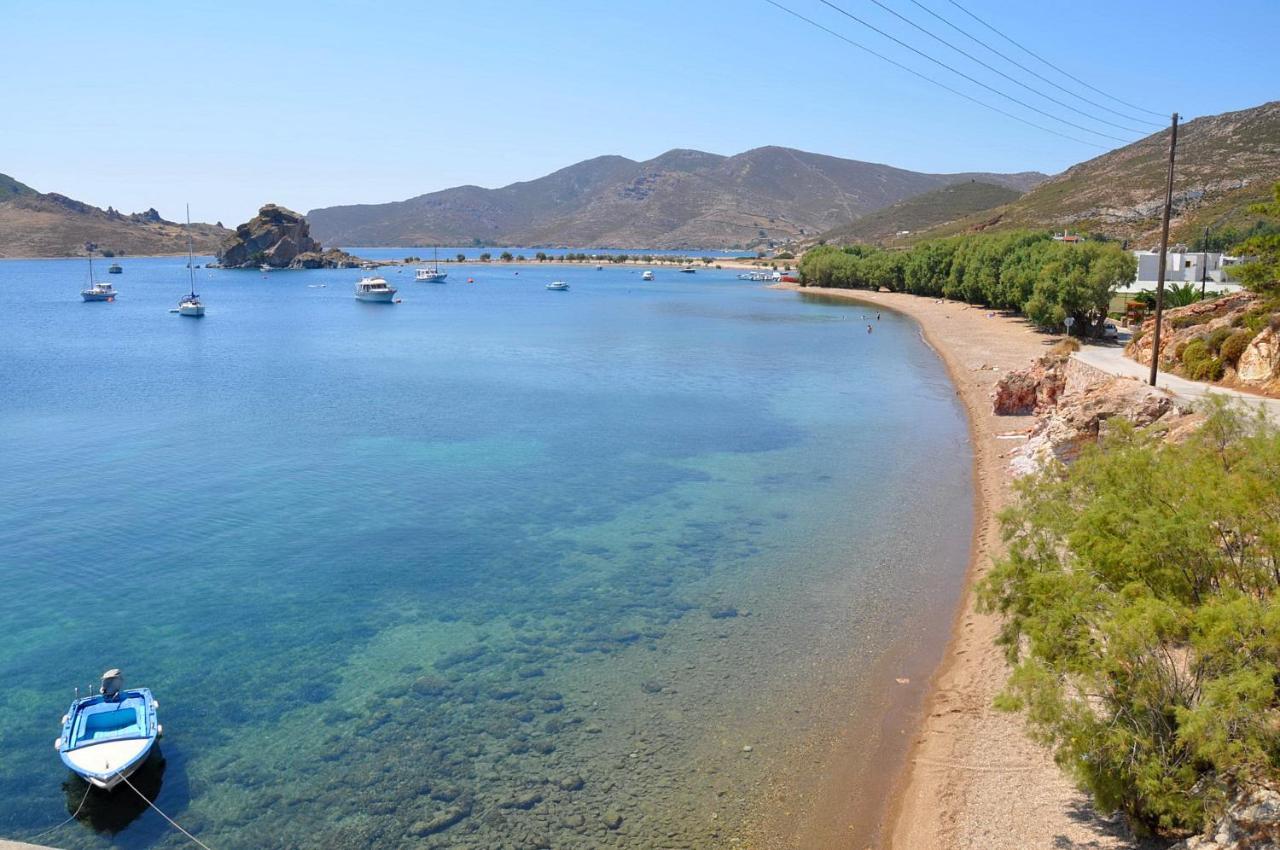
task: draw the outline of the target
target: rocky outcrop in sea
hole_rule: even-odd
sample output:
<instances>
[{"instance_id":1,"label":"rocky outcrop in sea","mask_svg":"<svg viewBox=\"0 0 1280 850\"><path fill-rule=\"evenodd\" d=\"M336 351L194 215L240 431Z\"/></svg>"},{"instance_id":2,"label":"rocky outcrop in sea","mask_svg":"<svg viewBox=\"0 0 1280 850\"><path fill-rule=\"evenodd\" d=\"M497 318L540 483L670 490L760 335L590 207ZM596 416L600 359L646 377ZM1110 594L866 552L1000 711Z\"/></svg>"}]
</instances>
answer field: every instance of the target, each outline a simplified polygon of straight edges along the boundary
<instances>
[{"instance_id":1,"label":"rocky outcrop in sea","mask_svg":"<svg viewBox=\"0 0 1280 850\"><path fill-rule=\"evenodd\" d=\"M336 248L324 249L319 242L311 238L307 221L301 214L275 204L265 204L253 219L237 227L234 234L223 243L218 254L218 263L225 268L254 268L265 265L275 268L355 268L361 263L360 259Z\"/></svg>"}]
</instances>

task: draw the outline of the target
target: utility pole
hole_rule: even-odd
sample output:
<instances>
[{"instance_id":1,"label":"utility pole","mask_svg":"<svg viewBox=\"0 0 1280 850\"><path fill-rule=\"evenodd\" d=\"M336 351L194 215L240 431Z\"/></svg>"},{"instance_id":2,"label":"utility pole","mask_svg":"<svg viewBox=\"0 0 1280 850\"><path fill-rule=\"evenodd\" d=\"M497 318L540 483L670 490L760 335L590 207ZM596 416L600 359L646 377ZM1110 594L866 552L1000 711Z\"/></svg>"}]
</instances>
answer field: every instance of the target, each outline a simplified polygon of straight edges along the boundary
<instances>
[{"instance_id":1,"label":"utility pole","mask_svg":"<svg viewBox=\"0 0 1280 850\"><path fill-rule=\"evenodd\" d=\"M1201 270L1202 274L1200 298L1203 301L1205 297L1208 265L1207 259L1209 243L1209 227L1204 228L1204 235L1202 241L1202 255L1201 260L1202 266Z\"/></svg>"},{"instance_id":2,"label":"utility pole","mask_svg":"<svg viewBox=\"0 0 1280 850\"><path fill-rule=\"evenodd\" d=\"M1179 115L1173 112L1171 119L1171 132L1165 206L1164 206L1157 281L1155 322L1149 382L1152 387L1156 386L1160 353L1161 326L1164 303L1164 294L1167 260L1168 240L1172 203L1175 156Z\"/></svg>"}]
</instances>

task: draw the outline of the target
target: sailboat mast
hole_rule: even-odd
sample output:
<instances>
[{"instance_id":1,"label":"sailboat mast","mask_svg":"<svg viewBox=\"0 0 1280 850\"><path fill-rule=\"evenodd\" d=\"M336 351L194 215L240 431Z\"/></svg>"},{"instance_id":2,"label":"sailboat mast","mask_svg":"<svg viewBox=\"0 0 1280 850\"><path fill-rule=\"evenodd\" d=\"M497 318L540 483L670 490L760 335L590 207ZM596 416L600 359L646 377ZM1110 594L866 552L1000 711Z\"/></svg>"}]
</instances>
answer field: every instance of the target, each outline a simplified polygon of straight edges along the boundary
<instances>
[{"instance_id":1,"label":"sailboat mast","mask_svg":"<svg viewBox=\"0 0 1280 850\"><path fill-rule=\"evenodd\" d=\"M192 251L192 242L190 228L190 223L189 202L186 206L186 224L188 248L188 266L192 298L195 296L194 289L194 269Z\"/></svg>"}]
</instances>

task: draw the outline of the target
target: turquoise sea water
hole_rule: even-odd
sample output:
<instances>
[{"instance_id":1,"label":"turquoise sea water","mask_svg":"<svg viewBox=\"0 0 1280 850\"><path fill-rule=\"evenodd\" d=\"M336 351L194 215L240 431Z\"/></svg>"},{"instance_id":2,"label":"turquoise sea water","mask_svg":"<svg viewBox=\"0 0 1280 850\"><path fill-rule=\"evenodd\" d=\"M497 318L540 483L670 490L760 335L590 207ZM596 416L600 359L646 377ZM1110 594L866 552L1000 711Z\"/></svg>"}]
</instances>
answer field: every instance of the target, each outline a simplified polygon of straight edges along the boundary
<instances>
[{"instance_id":1,"label":"turquoise sea water","mask_svg":"<svg viewBox=\"0 0 1280 850\"><path fill-rule=\"evenodd\" d=\"M448 285L414 284L411 270L383 269L404 303L362 304L351 298L356 271L196 271L208 314L198 321L167 313L187 286L183 259L125 259L116 303L80 303L85 268L79 261L0 261L0 837L26 839L70 815L86 790L62 768L51 744L73 691L114 665L157 694L166 737L137 785L215 850L302 847L713 847L747 834L767 818L766 789L804 780L796 754L895 686L876 669L897 652L938 646L963 578L971 525L970 456L963 416L940 364L907 319L738 282L730 271L662 272L645 284L638 269L451 267ZM124 790L91 795L80 818L44 839L61 847L181 847L187 842ZM543 289L555 277L571 283L566 294Z\"/></svg>"}]
</instances>

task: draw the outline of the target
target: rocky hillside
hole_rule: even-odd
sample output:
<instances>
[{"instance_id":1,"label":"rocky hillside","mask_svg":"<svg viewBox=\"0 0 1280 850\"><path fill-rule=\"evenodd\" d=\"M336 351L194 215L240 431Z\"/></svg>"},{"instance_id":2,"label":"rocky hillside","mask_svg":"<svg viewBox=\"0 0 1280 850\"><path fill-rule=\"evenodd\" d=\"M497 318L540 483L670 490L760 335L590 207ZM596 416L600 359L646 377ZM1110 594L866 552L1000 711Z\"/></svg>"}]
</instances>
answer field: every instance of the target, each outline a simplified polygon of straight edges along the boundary
<instances>
[{"instance_id":1,"label":"rocky hillside","mask_svg":"<svg viewBox=\"0 0 1280 850\"><path fill-rule=\"evenodd\" d=\"M1161 368L1195 380L1214 382L1272 395L1280 395L1280 299L1242 291L1165 312L1161 333ZM1127 355L1144 364L1151 363L1155 321L1153 317L1145 322L1126 348Z\"/></svg>"},{"instance_id":2,"label":"rocky hillside","mask_svg":"<svg viewBox=\"0 0 1280 850\"><path fill-rule=\"evenodd\" d=\"M0 257L50 257L83 255L85 243L95 243L99 250L121 255L185 253L187 246L185 228L180 224L164 220L153 208L143 213L123 214L109 207L104 210L56 193L42 193L0 173ZM222 225L192 224L192 240L197 253L212 253L229 232Z\"/></svg>"},{"instance_id":3,"label":"rocky hillside","mask_svg":"<svg viewBox=\"0 0 1280 850\"><path fill-rule=\"evenodd\" d=\"M308 223L300 214L274 204L265 204L253 219L239 226L219 247L217 255L218 263L225 268L256 268L265 265L275 268L347 268L359 265L360 259L338 249L323 250L322 245L310 236Z\"/></svg>"},{"instance_id":4,"label":"rocky hillside","mask_svg":"<svg viewBox=\"0 0 1280 850\"><path fill-rule=\"evenodd\" d=\"M674 150L642 163L615 155L590 159L538 179L495 189L464 186L386 204L331 207L313 210L307 216L317 237L330 244L385 246L480 243L496 245L547 245L672 248L744 247L807 238L895 203L950 184L976 179L1024 191L1044 179L1043 174L927 174L778 147L763 147L730 157L690 150Z\"/></svg>"},{"instance_id":5,"label":"rocky hillside","mask_svg":"<svg viewBox=\"0 0 1280 850\"><path fill-rule=\"evenodd\" d=\"M1076 165L1003 207L969 216L951 225L936 229L932 235L999 227L1069 228L1081 231L1102 233L1146 245L1158 239L1167 171L1168 129L1138 142ZM1179 127L1175 183L1175 217L1170 228L1175 241L1188 241L1199 235L1204 227L1219 228L1253 223L1245 208L1270 197L1270 185L1280 178L1280 101L1274 101L1254 108L1195 119Z\"/></svg>"},{"instance_id":6,"label":"rocky hillside","mask_svg":"<svg viewBox=\"0 0 1280 850\"><path fill-rule=\"evenodd\" d=\"M900 202L858 219L852 223L820 234L819 239L829 244L891 244L908 240L910 236L973 214L1007 204L1021 197L1023 193L1017 189L976 180L952 184Z\"/></svg>"}]
</instances>

